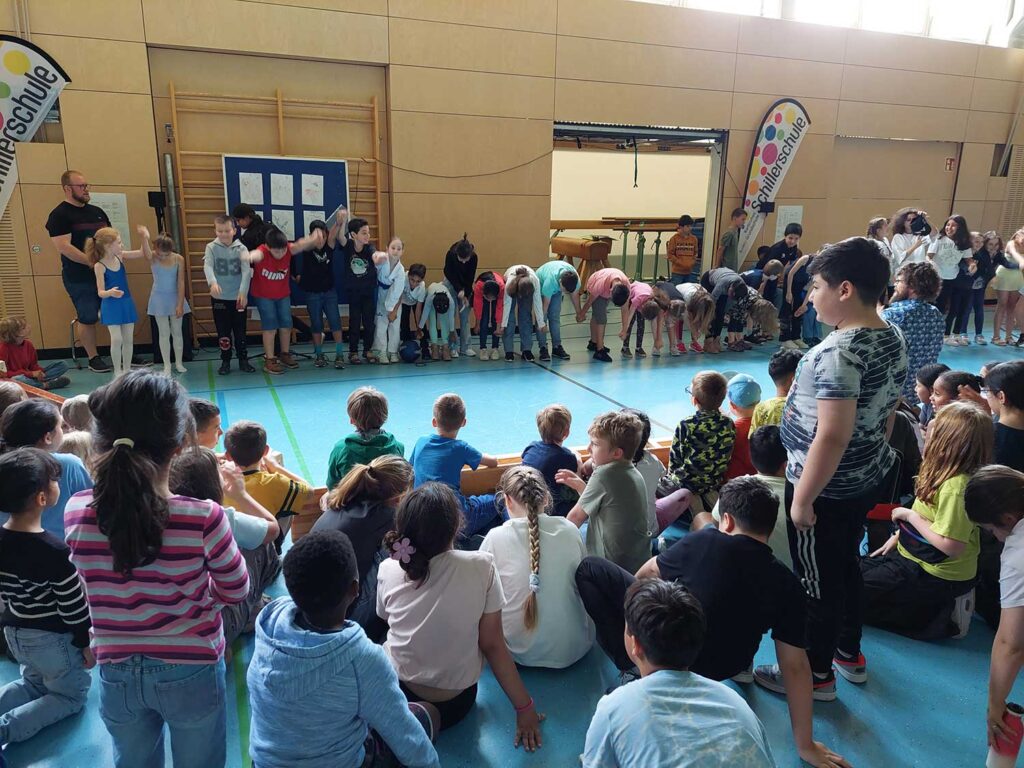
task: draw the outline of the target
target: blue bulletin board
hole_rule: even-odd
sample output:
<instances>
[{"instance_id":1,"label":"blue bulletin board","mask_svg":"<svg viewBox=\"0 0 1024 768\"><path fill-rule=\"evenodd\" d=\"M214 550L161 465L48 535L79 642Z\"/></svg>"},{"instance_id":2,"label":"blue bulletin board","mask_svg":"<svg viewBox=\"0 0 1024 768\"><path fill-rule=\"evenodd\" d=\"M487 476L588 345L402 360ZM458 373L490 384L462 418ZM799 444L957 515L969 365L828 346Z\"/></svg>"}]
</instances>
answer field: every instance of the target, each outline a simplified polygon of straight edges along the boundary
<instances>
[{"instance_id":1,"label":"blue bulletin board","mask_svg":"<svg viewBox=\"0 0 1024 768\"><path fill-rule=\"evenodd\" d=\"M340 206L349 207L349 187L346 161L317 158L253 155L222 155L226 208L227 212L240 203L248 203L267 222L277 225L291 241L309 234L309 222L319 219L329 224ZM340 297L343 292L341 258L334 260L335 281ZM292 281L292 303L305 305L305 296ZM298 254L295 259L300 261L304 255Z\"/></svg>"}]
</instances>

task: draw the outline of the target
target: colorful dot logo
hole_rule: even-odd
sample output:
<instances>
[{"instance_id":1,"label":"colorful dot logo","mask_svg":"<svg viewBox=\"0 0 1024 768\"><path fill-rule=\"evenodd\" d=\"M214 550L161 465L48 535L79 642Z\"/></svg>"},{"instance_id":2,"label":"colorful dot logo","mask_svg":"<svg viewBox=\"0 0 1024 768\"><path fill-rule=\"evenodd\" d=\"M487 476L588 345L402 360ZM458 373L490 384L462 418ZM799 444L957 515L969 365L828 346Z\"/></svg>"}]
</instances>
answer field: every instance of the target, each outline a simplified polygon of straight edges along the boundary
<instances>
[{"instance_id":1,"label":"colorful dot logo","mask_svg":"<svg viewBox=\"0 0 1024 768\"><path fill-rule=\"evenodd\" d=\"M20 77L24 76L28 72L31 65L30 61L27 55L21 51L13 50L3 55L2 60L3 66L6 71L11 74ZM0 80L0 99L5 99L10 97L11 93L11 86L6 82Z\"/></svg>"}]
</instances>

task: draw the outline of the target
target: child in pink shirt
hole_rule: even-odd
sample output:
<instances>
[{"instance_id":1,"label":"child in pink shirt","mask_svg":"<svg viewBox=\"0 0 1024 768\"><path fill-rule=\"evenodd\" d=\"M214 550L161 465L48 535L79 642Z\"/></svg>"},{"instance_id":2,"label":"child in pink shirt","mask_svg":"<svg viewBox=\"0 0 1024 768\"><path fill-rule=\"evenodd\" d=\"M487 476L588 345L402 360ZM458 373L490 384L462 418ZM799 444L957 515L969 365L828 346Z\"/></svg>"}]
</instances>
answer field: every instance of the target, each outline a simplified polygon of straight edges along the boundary
<instances>
[{"instance_id":1,"label":"child in pink shirt","mask_svg":"<svg viewBox=\"0 0 1024 768\"><path fill-rule=\"evenodd\" d=\"M621 353L623 358L629 358L634 357L629 348L629 339L635 324L637 329L636 336L636 357L639 359L647 356L643 346L645 330L645 321L654 321L660 313L668 310L668 304L656 298L650 285L640 282L633 282L629 288L629 299L625 307L628 324L625 320L619 336L623 343Z\"/></svg>"},{"instance_id":2,"label":"child in pink shirt","mask_svg":"<svg viewBox=\"0 0 1024 768\"><path fill-rule=\"evenodd\" d=\"M609 300L616 306L622 308L622 327L628 326L627 305L630 294L629 290L630 282L625 273L620 270L612 268L606 268L594 272L587 281L588 300L577 314L577 322L582 322L588 310L593 308L590 324L590 340L587 349L594 352L594 359L604 362L612 362L608 347L604 347L604 333L607 322L607 307Z\"/></svg>"}]
</instances>

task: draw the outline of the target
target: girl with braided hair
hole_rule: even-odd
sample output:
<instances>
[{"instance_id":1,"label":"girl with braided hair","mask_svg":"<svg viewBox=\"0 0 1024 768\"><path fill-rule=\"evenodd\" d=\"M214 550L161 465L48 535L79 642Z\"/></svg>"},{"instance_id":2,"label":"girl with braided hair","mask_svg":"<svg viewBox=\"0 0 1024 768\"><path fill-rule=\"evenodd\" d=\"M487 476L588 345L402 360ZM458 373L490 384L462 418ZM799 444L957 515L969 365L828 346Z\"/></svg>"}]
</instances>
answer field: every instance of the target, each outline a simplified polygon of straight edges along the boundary
<instances>
[{"instance_id":1,"label":"girl with braided hair","mask_svg":"<svg viewBox=\"0 0 1024 768\"><path fill-rule=\"evenodd\" d=\"M479 550L492 554L506 600L502 620L506 642L515 661L524 666L562 668L570 666L587 653L593 642L594 628L584 609L575 585L574 573L587 552L577 528L565 518L547 514L552 505L552 497L543 476L533 467L517 466L506 471L497 487L496 503L508 511L509 519L503 525L488 532Z\"/></svg>"}]
</instances>

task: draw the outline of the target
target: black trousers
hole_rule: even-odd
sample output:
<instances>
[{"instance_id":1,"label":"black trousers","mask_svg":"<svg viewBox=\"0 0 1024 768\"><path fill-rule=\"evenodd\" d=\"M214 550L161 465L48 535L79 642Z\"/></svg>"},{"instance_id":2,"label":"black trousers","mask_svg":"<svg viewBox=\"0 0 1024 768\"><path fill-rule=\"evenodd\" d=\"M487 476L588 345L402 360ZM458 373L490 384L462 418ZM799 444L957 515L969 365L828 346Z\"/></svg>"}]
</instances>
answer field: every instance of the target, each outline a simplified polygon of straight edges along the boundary
<instances>
[{"instance_id":1,"label":"black trousers","mask_svg":"<svg viewBox=\"0 0 1024 768\"><path fill-rule=\"evenodd\" d=\"M368 355L371 351L373 343L375 318L374 319L375 298L373 293L354 293L349 296L349 334L350 356L358 355L360 338L363 343L364 354Z\"/></svg>"},{"instance_id":2,"label":"black trousers","mask_svg":"<svg viewBox=\"0 0 1024 768\"><path fill-rule=\"evenodd\" d=\"M585 609L595 624L597 642L619 670L627 670L635 666L625 651L624 637L624 600L627 589L636 580L634 576L615 564L600 557L588 556L582 560L576 571L575 582Z\"/></svg>"},{"instance_id":3,"label":"black trousers","mask_svg":"<svg viewBox=\"0 0 1024 768\"><path fill-rule=\"evenodd\" d=\"M952 609L956 598L969 592L975 581L948 581L929 574L917 563L892 550L888 555L862 559L860 566L864 585L864 621L869 624L917 639L931 640L949 637L956 633L951 620ZM839 646L846 650L841 638Z\"/></svg>"},{"instance_id":4,"label":"black trousers","mask_svg":"<svg viewBox=\"0 0 1024 768\"><path fill-rule=\"evenodd\" d=\"M645 326L646 322L644 317L638 312L634 312L627 329L626 338L623 342L624 347L629 347L629 339L635 325L636 328L636 348L642 348L645 334Z\"/></svg>"},{"instance_id":5,"label":"black trousers","mask_svg":"<svg viewBox=\"0 0 1024 768\"><path fill-rule=\"evenodd\" d=\"M234 341L234 349L239 360L243 360L248 358L246 339L247 311L237 311L235 300L227 300L211 298L214 321L221 353L222 360L227 361L231 360L232 336Z\"/></svg>"},{"instance_id":6,"label":"black trousers","mask_svg":"<svg viewBox=\"0 0 1024 768\"><path fill-rule=\"evenodd\" d=\"M952 334L955 330L959 333L965 332L969 313L972 306L972 289L969 285L965 287L954 285L950 291L948 311L946 315L945 332L947 336Z\"/></svg>"},{"instance_id":7,"label":"black trousers","mask_svg":"<svg viewBox=\"0 0 1024 768\"><path fill-rule=\"evenodd\" d=\"M412 326L412 322L414 317L413 312L414 306L403 304L401 306L400 340L404 341L417 338L416 330ZM429 340L427 334L424 334L420 340L421 355L426 360L429 356Z\"/></svg>"},{"instance_id":8,"label":"black trousers","mask_svg":"<svg viewBox=\"0 0 1024 768\"><path fill-rule=\"evenodd\" d=\"M935 301L935 305L944 315L948 311L953 289L955 283L955 279L949 280L942 280L942 285L939 295Z\"/></svg>"},{"instance_id":9,"label":"black trousers","mask_svg":"<svg viewBox=\"0 0 1024 768\"><path fill-rule=\"evenodd\" d=\"M440 716L440 730L444 730L457 724L466 716L475 704L479 684L474 684L450 700L442 702L430 702L438 709ZM400 688L408 701L412 702L425 701L422 697L418 696L400 680Z\"/></svg>"},{"instance_id":10,"label":"black trousers","mask_svg":"<svg viewBox=\"0 0 1024 768\"><path fill-rule=\"evenodd\" d=\"M809 531L797 531L790 516L794 490L793 485L787 481L785 495L788 537L795 573L800 579L808 598L808 655L812 671L822 675L830 672L839 637L843 637L842 650L846 653L859 654L863 617L862 593L863 589L859 550L867 514L876 502L877 493L875 489L862 496L844 499L820 497L813 502L816 524Z\"/></svg>"},{"instance_id":11,"label":"black trousers","mask_svg":"<svg viewBox=\"0 0 1024 768\"><path fill-rule=\"evenodd\" d=\"M713 338L720 338L725 322L726 309L728 302L728 296L721 296L716 302L715 309L715 313L711 321L709 330L707 336ZM708 271L700 277L700 285L710 293L713 289L710 280Z\"/></svg>"}]
</instances>

